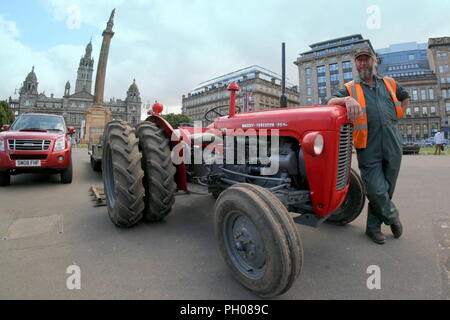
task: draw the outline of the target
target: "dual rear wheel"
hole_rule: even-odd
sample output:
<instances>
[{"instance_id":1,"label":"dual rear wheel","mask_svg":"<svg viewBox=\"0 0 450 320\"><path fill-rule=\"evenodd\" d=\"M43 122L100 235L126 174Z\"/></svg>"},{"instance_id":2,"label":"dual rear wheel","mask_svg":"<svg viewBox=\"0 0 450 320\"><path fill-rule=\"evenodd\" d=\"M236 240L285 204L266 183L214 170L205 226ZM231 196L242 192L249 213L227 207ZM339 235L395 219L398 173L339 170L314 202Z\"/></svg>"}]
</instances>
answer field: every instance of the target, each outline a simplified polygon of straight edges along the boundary
<instances>
[{"instance_id":1,"label":"dual rear wheel","mask_svg":"<svg viewBox=\"0 0 450 320\"><path fill-rule=\"evenodd\" d=\"M102 163L103 179L107 205L109 215L113 223L119 227L131 227L138 223L142 218L153 222L162 220L171 210L173 204L176 187L174 176L176 170L171 161L169 143L163 131L151 122L143 122L135 128L124 121L112 121L105 126Z\"/></svg>"}]
</instances>

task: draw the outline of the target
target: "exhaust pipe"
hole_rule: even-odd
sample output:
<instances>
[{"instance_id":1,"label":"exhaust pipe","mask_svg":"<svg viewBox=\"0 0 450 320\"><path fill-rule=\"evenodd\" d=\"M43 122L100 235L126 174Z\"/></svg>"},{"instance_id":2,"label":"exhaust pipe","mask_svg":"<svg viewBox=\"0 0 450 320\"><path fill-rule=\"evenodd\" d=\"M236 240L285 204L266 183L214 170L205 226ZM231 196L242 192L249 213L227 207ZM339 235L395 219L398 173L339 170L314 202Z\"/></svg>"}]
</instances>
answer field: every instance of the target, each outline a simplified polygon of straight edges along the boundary
<instances>
[{"instance_id":1,"label":"exhaust pipe","mask_svg":"<svg viewBox=\"0 0 450 320\"><path fill-rule=\"evenodd\" d=\"M286 88L285 64L285 44L283 41L282 46L282 79L281 84L282 92L280 98L280 108L287 108L287 99L285 93Z\"/></svg>"}]
</instances>

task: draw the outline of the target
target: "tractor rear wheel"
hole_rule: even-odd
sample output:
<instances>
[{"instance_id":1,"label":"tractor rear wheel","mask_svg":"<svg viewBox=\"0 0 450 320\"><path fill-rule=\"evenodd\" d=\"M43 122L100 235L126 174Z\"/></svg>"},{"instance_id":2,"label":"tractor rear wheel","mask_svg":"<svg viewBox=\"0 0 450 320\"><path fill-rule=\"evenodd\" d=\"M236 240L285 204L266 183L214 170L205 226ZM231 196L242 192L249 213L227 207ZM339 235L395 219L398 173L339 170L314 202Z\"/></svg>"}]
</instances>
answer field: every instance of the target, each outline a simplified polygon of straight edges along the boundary
<instances>
[{"instance_id":1,"label":"tractor rear wheel","mask_svg":"<svg viewBox=\"0 0 450 320\"><path fill-rule=\"evenodd\" d=\"M140 221L143 215L145 205L143 200L145 192L142 180L144 175L141 165L141 156L138 146L138 140L135 134L135 129L124 121L112 121L106 125L104 133L105 139L102 160L102 166L104 187L106 198L108 213L113 223L119 227L131 227Z\"/></svg>"},{"instance_id":2,"label":"tractor rear wheel","mask_svg":"<svg viewBox=\"0 0 450 320\"><path fill-rule=\"evenodd\" d=\"M174 177L176 170L171 158L171 151L169 145L169 138L165 135L164 130L160 128L155 124L149 121L145 121L136 126L136 130L139 141L139 148L143 154L142 163L142 167L144 172L145 204L144 216L147 221L154 222L161 221L169 214L175 201L175 194L177 187Z\"/></svg>"},{"instance_id":3,"label":"tractor rear wheel","mask_svg":"<svg viewBox=\"0 0 450 320\"><path fill-rule=\"evenodd\" d=\"M356 219L361 213L365 203L365 191L364 182L355 170L351 169L350 180L350 184L348 192L346 198L340 208L333 213L332 212L331 216L325 221L331 224L342 226L344 226L350 223Z\"/></svg>"},{"instance_id":4,"label":"tractor rear wheel","mask_svg":"<svg viewBox=\"0 0 450 320\"><path fill-rule=\"evenodd\" d=\"M284 205L268 190L256 185L242 183L231 186L222 192L215 204L215 215L214 219L215 231L221 253L233 275L242 285L261 297L273 297L285 293L292 285L302 270L303 252L299 231Z\"/></svg>"}]
</instances>

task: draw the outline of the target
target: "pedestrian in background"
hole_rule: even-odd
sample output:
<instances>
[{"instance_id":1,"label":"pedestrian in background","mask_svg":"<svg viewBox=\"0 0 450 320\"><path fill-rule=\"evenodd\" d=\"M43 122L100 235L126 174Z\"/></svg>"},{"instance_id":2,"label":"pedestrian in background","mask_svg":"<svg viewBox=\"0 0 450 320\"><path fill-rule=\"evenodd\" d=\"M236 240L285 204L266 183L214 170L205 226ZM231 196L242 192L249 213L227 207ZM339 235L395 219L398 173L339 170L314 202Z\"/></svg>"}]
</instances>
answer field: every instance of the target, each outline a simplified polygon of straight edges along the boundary
<instances>
[{"instance_id":1,"label":"pedestrian in background","mask_svg":"<svg viewBox=\"0 0 450 320\"><path fill-rule=\"evenodd\" d=\"M441 147L443 143L444 137L444 135L442 131L438 131L435 135L434 137L435 147L435 151L434 155L437 155L439 151L439 155L441 155Z\"/></svg>"}]
</instances>

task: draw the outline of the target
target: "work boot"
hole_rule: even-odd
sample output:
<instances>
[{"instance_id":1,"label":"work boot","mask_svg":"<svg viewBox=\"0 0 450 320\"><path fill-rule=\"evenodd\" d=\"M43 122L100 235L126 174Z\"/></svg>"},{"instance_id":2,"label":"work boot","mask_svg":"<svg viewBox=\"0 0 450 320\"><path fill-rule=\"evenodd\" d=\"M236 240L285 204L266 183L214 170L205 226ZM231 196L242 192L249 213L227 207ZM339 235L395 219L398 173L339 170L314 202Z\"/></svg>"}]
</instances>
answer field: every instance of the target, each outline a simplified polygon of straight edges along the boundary
<instances>
[{"instance_id":1,"label":"work boot","mask_svg":"<svg viewBox=\"0 0 450 320\"><path fill-rule=\"evenodd\" d=\"M400 238L402 234L403 228L401 223L400 220L398 220L391 225L390 224L391 230L395 238Z\"/></svg>"},{"instance_id":2,"label":"work boot","mask_svg":"<svg viewBox=\"0 0 450 320\"><path fill-rule=\"evenodd\" d=\"M374 232L367 230L366 231L366 235L370 237L375 243L380 244L380 245L385 243L386 239L385 235L380 231L378 232Z\"/></svg>"}]
</instances>

